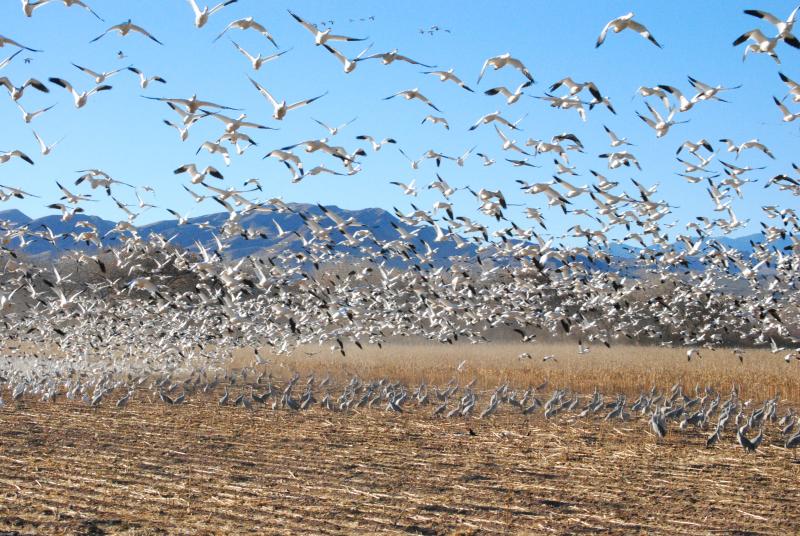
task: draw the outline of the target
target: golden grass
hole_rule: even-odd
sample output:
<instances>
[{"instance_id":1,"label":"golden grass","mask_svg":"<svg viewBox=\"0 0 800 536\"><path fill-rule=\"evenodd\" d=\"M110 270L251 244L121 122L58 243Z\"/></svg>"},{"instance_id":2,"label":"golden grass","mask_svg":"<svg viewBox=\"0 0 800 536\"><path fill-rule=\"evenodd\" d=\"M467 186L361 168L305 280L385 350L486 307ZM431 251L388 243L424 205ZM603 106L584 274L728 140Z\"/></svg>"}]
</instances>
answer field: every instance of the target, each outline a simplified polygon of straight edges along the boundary
<instances>
[{"instance_id":1,"label":"golden grass","mask_svg":"<svg viewBox=\"0 0 800 536\"><path fill-rule=\"evenodd\" d=\"M360 350L353 345L346 346L347 356L330 352L327 347L303 347L290 356L273 356L271 368L277 376L286 375L295 370L303 374L314 373L320 378L327 374L340 379L357 374L363 379L389 378L414 386L425 380L428 384L441 385L455 377L462 385L476 378L479 388L490 389L505 381L517 388L539 385L547 379L551 388L568 388L580 393L590 393L596 387L606 394L624 393L635 396L654 385L662 390L680 382L687 393L693 393L695 386L711 386L727 395L734 383L739 389L741 398L762 401L779 393L783 399L800 405L800 362L785 363L783 353L773 354L766 350L746 350L743 364L729 349L701 350L702 357L687 361L685 348L616 345L609 348L594 344L588 354L578 355L576 344L558 342L529 344L502 343L441 345L410 341L404 344L393 342L382 349L372 346ZM242 350L232 364L238 366L251 363L252 351ZM557 361L542 362L542 355L556 354ZM529 352L534 358L522 360L517 357L523 352ZM461 373L455 369L465 360ZM316 352L311 357L305 352Z\"/></svg>"}]
</instances>

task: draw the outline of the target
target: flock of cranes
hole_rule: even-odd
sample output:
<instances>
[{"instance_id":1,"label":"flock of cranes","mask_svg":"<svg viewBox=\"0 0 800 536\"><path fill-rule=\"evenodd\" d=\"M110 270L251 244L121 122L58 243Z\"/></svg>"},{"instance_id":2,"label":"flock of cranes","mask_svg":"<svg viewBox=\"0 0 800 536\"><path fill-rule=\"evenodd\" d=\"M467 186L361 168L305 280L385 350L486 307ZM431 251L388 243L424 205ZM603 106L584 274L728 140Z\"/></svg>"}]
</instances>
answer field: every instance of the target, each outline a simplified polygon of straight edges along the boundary
<instances>
[{"instance_id":1,"label":"flock of cranes","mask_svg":"<svg viewBox=\"0 0 800 536\"><path fill-rule=\"evenodd\" d=\"M688 185L709 198L713 216L700 214L680 231L665 220L675 207L639 178L623 184L619 173L642 173L635 145L619 132L603 125L611 146L595 151L607 163L608 173L579 169L569 156L592 150L572 131L521 139L526 115L515 113L524 97L587 120L599 113L618 114L611 97L595 82L563 77L539 95L530 64L508 52L484 60L473 85L462 73L417 61L395 49L374 54L366 36L335 35L330 24L315 24L292 10L285 14L302 30L295 46L314 43L320 61L340 61L347 77L363 62L402 63L422 71L419 86L375 97L410 101L407 107L427 112L417 128L435 128L437 135L468 136L480 128L498 134L495 148L469 143L461 157L430 149L416 159L403 150L400 138L348 133L354 120L334 127L314 118L327 135L268 150L263 156L283 163L294 183L319 175L354 176L385 152L397 151L410 162L413 179L387 181L412 198L425 188L442 195L430 208L395 209L389 237L330 207L292 204L268 195L258 177L237 184L218 168L261 145L250 134L278 129L300 107L317 107L328 91L310 92L303 85L283 96L255 77L265 63L286 61L278 40L256 16L221 22L233 0L210 7L188 0L197 32L219 21L213 42L237 32L254 32L277 50L269 55L254 55L232 39L231 62L247 57L254 76L243 76L242 90L261 94L271 125L252 119L238 108L192 96L156 96L150 91L169 89L169 73L146 73L133 66L104 71L71 64L94 85L57 78L0 79L27 126L53 107L27 112L31 94L66 90L79 110L113 90L111 78L135 75L146 100L172 117L163 121L185 143L198 122L217 124L222 134L199 145L219 166L187 162L173 168L195 203L215 202L227 216L217 225L150 202L153 188L127 183L100 169L82 169L72 183L55 182L62 198L43 201L75 229L64 233L0 220L0 312L7 355L0 360L0 385L6 384L13 402L34 394L51 401L61 394L97 405L114 390L129 392L115 403L123 407L145 385L166 404L179 404L198 389L213 390L222 379L208 374L227 361L235 348L269 345L274 353L290 353L301 345L320 344L342 354L398 336L415 336L443 343L487 341L496 328L508 329L528 344L545 334L580 337L579 354L588 353L590 345L632 340L687 347L687 359L700 358L700 347L768 345L788 363L799 359L800 223L795 209L800 192L800 172L795 164L767 176L748 163L755 155L779 162L773 150L758 140L684 140L674 152ZM637 413L648 416L654 433L663 437L672 422L701 427L717 418L710 445L722 437L735 420L739 444L755 451L768 424L778 422L776 398L757 408L733 393L724 401L710 387L690 398L678 388L660 395L653 389L630 405L621 395L610 404L598 391L587 398L559 389L545 402L534 388L518 394L505 384L494 390L484 411L472 386L411 389L385 379L372 383L354 377L335 399L331 383L309 381L296 399L297 375L280 390L258 381L240 389L241 379L225 374L225 393L219 403L251 406L272 398L274 408L304 409L317 402L333 411L368 405L399 413L408 401L436 405L435 416L489 415L508 405L527 415L541 406L546 417L565 412L621 418ZM658 145L697 108L718 105L739 89L688 77L688 93L669 83L636 89L645 111L636 115L651 129ZM759 10L745 10L761 24L732 41L747 55L767 54L774 60L800 45L793 32L797 8L785 19ZM424 84L437 80L450 90L474 95L475 102L505 102L505 108L482 114L468 129L458 129L425 94ZM762 207L761 236L746 253L719 238L746 228L749 222L738 218L732 205L755 182L772 191L774 202ZM180 248L171 237L139 231L136 217L149 208L174 215L178 224L212 232L213 239ZM501 189L449 183L474 153L484 165L524 172L528 180L511 181ZM627 14L609 21L596 40L596 47L630 29L660 49L670 42ZM766 95L776 106L775 118L789 123L800 117L800 85L776 70L775 83L789 90L787 96ZM85 215L99 195L111 198L121 214L113 229L103 234ZM170 46L130 19L86 41L103 43L110 35L151 40L150 47ZM23 15L35 18L59 4L81 7L100 21L104 19L82 0L22 0ZM41 197L35 186L3 177L0 202ZM233 240L276 240L279 246L237 259L227 254ZM247 226L251 215L296 215L298 229ZM47 53L0 34L0 48L18 49L0 64L0 70L17 64L20 52ZM549 235L546 214L550 209L574 223L564 238ZM26 247L41 240L59 247L60 257L44 261L26 254ZM514 73L515 85L478 89L498 69ZM787 447L799 444L791 412L779 420ZM17 159L36 165L28 150L0 151L0 166ZM524 196L526 222L513 220L507 208ZM33 132L43 158L59 148ZM447 246L456 252L443 263L436 253ZM591 185L577 182L586 170L594 177ZM636 37L629 46L650 46Z\"/></svg>"}]
</instances>

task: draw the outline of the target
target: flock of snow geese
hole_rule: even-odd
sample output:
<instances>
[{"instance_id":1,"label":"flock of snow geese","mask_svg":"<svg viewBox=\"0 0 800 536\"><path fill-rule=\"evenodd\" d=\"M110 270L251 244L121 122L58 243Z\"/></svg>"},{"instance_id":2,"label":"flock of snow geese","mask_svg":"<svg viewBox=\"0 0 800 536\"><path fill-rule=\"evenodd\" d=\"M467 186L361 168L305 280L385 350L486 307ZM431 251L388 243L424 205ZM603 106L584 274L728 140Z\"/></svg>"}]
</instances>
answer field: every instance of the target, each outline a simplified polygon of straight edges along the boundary
<instances>
[{"instance_id":1,"label":"flock of snow geese","mask_svg":"<svg viewBox=\"0 0 800 536\"><path fill-rule=\"evenodd\" d=\"M473 146L457 157L431 149L415 159L394 139L360 134L345 142L352 121L336 126L314 119L328 136L268 150L264 156L282 162L294 183L321 174L353 176L382 151L398 151L409 161L415 176L435 175L431 183L390 181L411 197L424 187L442 194L430 209L394 210L395 220L387 236L329 206L292 204L266 196L258 178L234 187L217 167L187 162L174 170L195 202L215 201L228 213L220 226L164 207L181 225L211 232L212 240L181 248L168 236L141 232L135 221L142 211L155 207L143 196L153 188L130 185L99 169L83 169L73 183L57 182L62 198L44 202L74 226L66 232L0 220L0 307L5 355L0 360L0 382L9 408L32 396L51 401L62 395L95 406L110 398L122 408L136 395L176 406L197 392L223 392L218 404L252 408L271 399L273 409L303 410L317 404L334 411L377 405L392 413L431 404L436 417L490 416L503 407L527 415L540 410L548 419L562 413L618 419L645 415L654 433L663 438L672 421L682 430L716 421L708 445L720 440L730 421L743 448L755 450L772 422L789 448L800 444L794 412L778 417L778 397L760 405L705 387L688 396L679 385L660 394L654 387L629 404L624 396L581 395L560 389L543 398L544 385L521 392L504 383L492 391L484 405L471 384L409 387L388 380L368 381L355 376L336 391L330 379L273 381L268 358L256 352L254 365L232 372L225 367L236 349L270 347L273 354L299 353L310 345L324 345L341 355L400 336L419 337L442 343L485 342L502 330L533 346L521 358L532 358L537 336L574 336L583 355L594 344L610 345L628 340L687 347L687 359L701 358L701 349L731 345L741 361L749 348L765 345L789 364L799 359L800 224L795 208L800 191L800 169L795 165L767 178L743 161L750 155L776 159L770 148L757 140L685 140L674 153L689 188L704 188L715 217L699 216L680 231L665 220L674 207L638 179L629 187L592 169L593 183L576 186L569 153L589 151L574 132L517 142L523 126L499 110L482 115L464 135L490 124L499 137L497 148ZM103 71L72 64L95 85L87 90L63 78L0 80L28 125L53 107L27 112L25 98L33 92L68 91L79 109L113 89L108 80L127 70L136 76L144 97L173 117L162 121L185 141L196 123L220 121L222 135L199 146L226 165L257 144L249 133L274 129L296 110L326 97L326 92L283 96L250 76L242 86L261 94L276 126L251 121L238 109L192 96L154 96L151 90L168 88L167 78L132 67ZM339 34L290 10L301 34L319 47L319 61L338 61L347 77L363 62L405 63L457 90L516 106L524 95L587 121L596 106L616 115L611 98L593 82L564 77L536 96L531 68L509 52L485 59L474 85L452 70L418 62L394 49L380 54L352 43L367 39ZM666 83L636 90L647 113L636 114L661 139L696 107L716 105L738 89L689 78L689 93ZM780 65L780 55L800 46L793 32L797 8L785 19L759 10L745 10L759 25L732 41L746 56L765 54ZM549 181L510 181L506 190L450 185L442 175L457 172L474 153L485 166L504 166L536 174L544 154L555 163ZM731 204L755 183L771 190L774 202L762 208L761 237L745 252L720 237L747 228ZM612 174L642 170L632 142L605 125L611 148L597 151ZM457 130L418 86L379 98L405 100L427 113L420 128ZM789 93L773 97L777 117L789 123L800 117L800 84L776 69L775 81ZM596 48L629 29L660 49L664 43L630 13L609 21L597 37ZM97 195L111 197L122 215L112 230L103 233L85 215ZM256 32L278 50L278 38L252 16L225 23L212 41L241 32ZM144 28L130 20L107 27L90 41L108 41L111 34L168 46ZM83 0L22 0L23 13L29 18L59 5L81 8L104 24L102 17ZM207 8L188 0L197 31L224 17L231 0ZM291 48L256 56L233 40L232 59L244 54L256 75L265 62L278 62ZM250 215L296 215L298 229L248 226ZM553 207L575 222L565 237L549 236L545 214ZM483 79L502 68L519 76L519 86L477 90ZM2 180L0 202L39 197L32 186ZM43 52L2 34L0 48L13 51L0 68L16 63L21 52ZM233 240L279 245L237 259L228 254ZM508 189L533 200L523 208L528 223L509 217ZM25 253L37 241L57 246L60 255L45 259ZM0 166L14 159L35 163L25 150L0 152ZM34 133L43 158L59 149ZM473 215L454 203L457 191L478 209ZM313 166L306 165L312 155L326 160ZM630 46L651 46L632 36ZM591 208L574 208L579 197ZM439 251L453 251L444 263Z\"/></svg>"}]
</instances>

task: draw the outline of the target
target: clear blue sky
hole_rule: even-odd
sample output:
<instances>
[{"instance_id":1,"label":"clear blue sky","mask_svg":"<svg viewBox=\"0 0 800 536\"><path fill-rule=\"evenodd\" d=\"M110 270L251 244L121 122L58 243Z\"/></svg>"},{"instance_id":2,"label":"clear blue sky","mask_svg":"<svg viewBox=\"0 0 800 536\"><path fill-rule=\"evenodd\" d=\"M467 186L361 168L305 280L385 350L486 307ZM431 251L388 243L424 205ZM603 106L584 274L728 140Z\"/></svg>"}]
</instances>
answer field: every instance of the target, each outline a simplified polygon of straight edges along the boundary
<instances>
[{"instance_id":1,"label":"clear blue sky","mask_svg":"<svg viewBox=\"0 0 800 536\"><path fill-rule=\"evenodd\" d=\"M71 66L72 62L102 72L129 65L168 80L142 91L134 74L124 71L109 80L114 90L92 97L86 107L76 111L68 92L50 83L50 95L29 90L20 102L30 111L58 102L54 109L27 126L10 98L0 97L0 150L22 149L35 159L35 167L16 160L0 166L0 184L20 186L43 199L7 201L1 209L17 208L34 217L54 213L44 207L60 197L55 180L72 185L80 168L101 168L120 180L156 188L155 204L195 215L219 211L213 200L197 206L180 187L189 180L173 175L171 170L187 162L216 165L226 176L225 186L239 186L252 176L261 179L267 197L338 205L345 208L429 206L441 197L434 191L424 191L417 200L403 196L390 180L427 185L434 177L435 165L427 160L416 173L392 145L376 154L355 135L392 136L409 155L416 156L431 148L456 157L475 144L499 163L487 169L474 154L462 169L447 161L438 172L454 186L502 188L509 200L543 208L554 230L587 221L582 216L565 219L559 210L546 208L544 197L519 194L513 180L546 181L552 176L552 153L535 158L541 169L514 168L505 163L499 140L491 124L469 133L466 129L481 115L498 109L512 121L528 114L514 138L521 144L529 137L544 139L565 131L577 134L586 145L586 154L569 153L581 176L565 178L579 185L593 182L589 169L600 171L634 191L627 179L634 176L646 184L661 183L658 198L670 200L681 223L712 208L703 184L690 185L674 173L683 170L673 157L678 144L687 139L707 138L723 150L718 138L759 139L775 151L776 162L752 151L740 156L738 163L768 167L749 176L763 180L788 169L800 146L798 123L783 124L771 97L786 95L778 70L800 81L800 51L779 44L781 67L762 54L742 59L743 48L730 45L742 32L758 27L773 35L769 25L742 13L744 7L765 9L785 18L794 6L791 2L604 2L329 2L317 1L286 3L242 0L214 15L203 29L194 29L192 11L185 0L87 0L106 22L101 22L80 8L65 9L58 1L25 18L17 0L0 3L0 34L46 52L24 54L0 73L18 84L27 78L61 77L86 90L94 81ZM246 110L249 118L281 130L250 132L259 144L225 168L220 157L203 152L194 156L199 145L223 132L219 122L207 119L194 126L186 143L160 120L177 118L165 105L139 96L187 97L192 95ZM529 96L509 107L501 97L483 96L482 91L498 85L517 86L521 76L513 70L490 71L479 86L475 83L484 59L507 51L525 62L538 82L526 92L541 96L549 84L568 75L579 81L592 80L613 100L618 116L597 107L583 124L574 111L553 110ZM367 147L362 172L352 177L314 176L294 185L280 162L260 158L273 148L328 135L310 117L335 125L359 117L332 141L350 148ZM395 49L419 61L454 70L478 92L472 94L419 73L424 69L403 63L362 62L353 74L345 75L336 59L314 43L311 35L287 14L287 6L311 22L334 20L334 32L370 39L373 53ZM636 90L641 85L671 84L691 94L687 74L707 83L744 86L723 96L731 103L702 103L677 119L691 119L660 140L634 113L647 111ZM227 38L211 41L229 21L251 15L266 26L282 48L294 49L255 73ZM603 123L637 145L631 149L645 170L609 170L597 155L610 150ZM609 37L601 48L595 49L595 39L608 20L632 10L664 46L662 51L629 30ZM246 80L248 74L288 102L329 92L326 97L275 122L269 105ZM747 186L745 200L733 202L739 218L764 219L758 207L775 201L775 191L759 184ZM451 131L419 121L432 110L420 102L381 98L416 86L432 100L451 124ZM109 27L130 18L166 44L162 47L141 36L110 34L94 44L88 42ZM233 31L228 34L251 53L273 53L276 48L255 32ZM125 217L99 190L92 193L102 202L83 204L87 211L115 220ZM40 156L31 126L48 142L67 136L49 157ZM466 191L455 195L458 213L475 217L477 205ZM303 155L307 168L321 162L340 171L338 163L320 155ZM145 212L136 223L171 218L161 207ZM363 48L362 43L334 43L351 57ZM418 29L436 24L452 32L421 36ZM117 195L129 202L136 201L129 189L117 189ZM522 224L518 208L508 214ZM0 58L6 58L14 49L3 47ZM585 196L575 206L590 206ZM74 191L89 192L88 187L72 187ZM372 15L375 22L358 21ZM128 57L117 60L119 49Z\"/></svg>"}]
</instances>

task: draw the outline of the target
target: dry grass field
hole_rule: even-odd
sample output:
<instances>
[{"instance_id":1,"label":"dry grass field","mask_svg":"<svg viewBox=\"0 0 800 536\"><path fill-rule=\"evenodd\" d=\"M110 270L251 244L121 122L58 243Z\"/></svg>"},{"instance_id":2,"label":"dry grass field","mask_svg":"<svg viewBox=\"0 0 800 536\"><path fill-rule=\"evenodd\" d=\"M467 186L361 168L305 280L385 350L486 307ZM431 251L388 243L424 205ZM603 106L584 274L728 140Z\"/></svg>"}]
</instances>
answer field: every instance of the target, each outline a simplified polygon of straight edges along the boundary
<instances>
[{"instance_id":1,"label":"dry grass field","mask_svg":"<svg viewBox=\"0 0 800 536\"><path fill-rule=\"evenodd\" d=\"M316 407L304 412L218 407L216 395L194 395L181 407L148 402L149 392L141 391L126 409L118 410L111 399L96 409L63 399L53 405L30 398L0 408L0 531L23 534L136 534L351 533L464 534L507 533L790 534L800 528L800 464L781 446L773 428L755 455L743 452L730 431L716 448L705 449L705 432L672 432L658 444L643 420L604 422L601 418L577 419L569 413L546 421L540 411L527 418L505 407L492 418L434 419L429 406L409 405L401 415L370 408L341 414ZM687 363L683 350L619 348L577 356L573 346L534 347L539 360L520 362L516 345L457 346L394 345L379 353L354 350L345 358L328 355L273 357L270 368L277 379L285 379L294 370L343 379L356 372L363 378L389 377L413 384L422 379L441 384L456 376L462 384L477 377L479 389L491 388L506 379L520 388L550 380L550 388L568 387L587 394L596 385L609 395L682 381L688 389L709 383L727 391L732 383L740 384L743 398L763 399L777 391L793 405L799 401L797 366L767 352L748 352L742 365L729 351L704 352L704 358ZM559 362L541 363L542 353L556 352ZM460 373L454 369L464 358L467 362Z\"/></svg>"}]
</instances>

